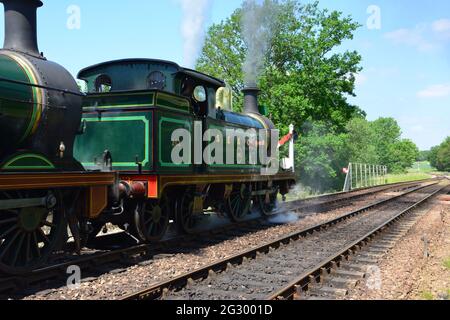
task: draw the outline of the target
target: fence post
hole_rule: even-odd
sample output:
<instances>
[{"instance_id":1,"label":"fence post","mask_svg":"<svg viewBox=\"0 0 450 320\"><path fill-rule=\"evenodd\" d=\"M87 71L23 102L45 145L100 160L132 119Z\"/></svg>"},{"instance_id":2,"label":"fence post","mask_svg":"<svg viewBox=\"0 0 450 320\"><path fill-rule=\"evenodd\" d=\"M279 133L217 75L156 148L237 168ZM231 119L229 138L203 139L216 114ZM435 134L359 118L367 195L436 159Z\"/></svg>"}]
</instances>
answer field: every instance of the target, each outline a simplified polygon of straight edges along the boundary
<instances>
[{"instance_id":1,"label":"fence post","mask_svg":"<svg viewBox=\"0 0 450 320\"><path fill-rule=\"evenodd\" d=\"M367 171L367 164L364 164L364 169L365 183L365 187L368 187Z\"/></svg>"}]
</instances>

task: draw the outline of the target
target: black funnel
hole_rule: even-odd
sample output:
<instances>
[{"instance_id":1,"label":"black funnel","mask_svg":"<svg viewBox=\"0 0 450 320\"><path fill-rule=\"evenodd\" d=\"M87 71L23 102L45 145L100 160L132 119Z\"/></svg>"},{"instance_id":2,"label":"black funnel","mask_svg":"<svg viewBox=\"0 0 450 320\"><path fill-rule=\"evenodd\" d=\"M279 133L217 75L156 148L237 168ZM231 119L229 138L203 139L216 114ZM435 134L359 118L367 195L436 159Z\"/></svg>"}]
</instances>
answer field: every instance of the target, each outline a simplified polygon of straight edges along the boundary
<instances>
[{"instance_id":1,"label":"black funnel","mask_svg":"<svg viewBox=\"0 0 450 320\"><path fill-rule=\"evenodd\" d=\"M38 0L0 0L4 4L5 16L5 34L4 49L17 51L35 56L40 56L37 41L37 8L41 7L44 4Z\"/></svg>"},{"instance_id":2,"label":"black funnel","mask_svg":"<svg viewBox=\"0 0 450 320\"><path fill-rule=\"evenodd\" d=\"M245 86L245 87L242 91L244 94L244 112L246 113L250 113L259 114L259 107L258 98L260 91L256 84L250 84Z\"/></svg>"}]
</instances>

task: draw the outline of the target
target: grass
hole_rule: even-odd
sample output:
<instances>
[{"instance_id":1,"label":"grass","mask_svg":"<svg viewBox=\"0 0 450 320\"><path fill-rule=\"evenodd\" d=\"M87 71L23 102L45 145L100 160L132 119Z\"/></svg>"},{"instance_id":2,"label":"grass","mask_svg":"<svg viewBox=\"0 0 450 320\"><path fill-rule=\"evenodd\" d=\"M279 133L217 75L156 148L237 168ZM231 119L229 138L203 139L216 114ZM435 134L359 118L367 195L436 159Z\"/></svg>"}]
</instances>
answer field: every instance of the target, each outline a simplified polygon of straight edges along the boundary
<instances>
[{"instance_id":1,"label":"grass","mask_svg":"<svg viewBox=\"0 0 450 320\"><path fill-rule=\"evenodd\" d=\"M402 174L391 174L387 176L388 183L393 183L406 182L426 179L430 178L431 174L435 174L435 170L427 160L423 162L416 162L406 173Z\"/></svg>"},{"instance_id":2,"label":"grass","mask_svg":"<svg viewBox=\"0 0 450 320\"><path fill-rule=\"evenodd\" d=\"M413 173L430 173L434 171L436 171L435 170L428 161L423 161L425 162L416 162L413 166L413 167L408 170L408 172Z\"/></svg>"},{"instance_id":3,"label":"grass","mask_svg":"<svg viewBox=\"0 0 450 320\"><path fill-rule=\"evenodd\" d=\"M427 300L434 300L434 297L432 293L427 291L423 291L421 295L422 299Z\"/></svg>"},{"instance_id":4,"label":"grass","mask_svg":"<svg viewBox=\"0 0 450 320\"><path fill-rule=\"evenodd\" d=\"M446 269L450 270L450 257L446 259L443 264L445 268L448 268Z\"/></svg>"},{"instance_id":5,"label":"grass","mask_svg":"<svg viewBox=\"0 0 450 320\"><path fill-rule=\"evenodd\" d=\"M387 176L387 183L396 183L413 181L427 179L431 177L430 175L426 173L415 172L407 172L409 173L401 174L391 174Z\"/></svg>"}]
</instances>

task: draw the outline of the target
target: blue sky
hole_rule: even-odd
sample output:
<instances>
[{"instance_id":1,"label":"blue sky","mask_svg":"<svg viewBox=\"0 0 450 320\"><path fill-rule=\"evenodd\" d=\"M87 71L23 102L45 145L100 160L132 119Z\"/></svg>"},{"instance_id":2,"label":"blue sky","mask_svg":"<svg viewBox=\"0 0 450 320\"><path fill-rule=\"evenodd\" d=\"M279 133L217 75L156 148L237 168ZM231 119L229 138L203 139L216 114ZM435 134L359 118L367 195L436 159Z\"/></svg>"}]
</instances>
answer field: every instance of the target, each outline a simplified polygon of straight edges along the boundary
<instances>
[{"instance_id":1,"label":"blue sky","mask_svg":"<svg viewBox=\"0 0 450 320\"><path fill-rule=\"evenodd\" d=\"M389 0L320 0L321 7L340 10L363 25L357 32L354 40L343 44L342 49L358 50L363 56L363 72L358 76L357 97L350 100L367 112L370 120L383 116L396 118L402 127L404 137L414 140L422 150L440 143L450 132L450 0L425 1ZM161 0L157 1L133 0L124 1L88 0L44 0L45 6L39 10L38 28L40 49L50 59L63 65L74 75L82 68L102 61L127 57L148 57L166 59L182 63L184 49L182 32L183 14L181 1L204 3L209 3L206 25L225 19L241 4L242 0ZM72 5L78 6L81 11L80 29L68 29L67 24L69 16L67 10ZM380 10L380 28L367 28L367 22L371 15L366 11L371 4ZM0 25L0 41L3 42L4 27Z\"/></svg>"}]
</instances>

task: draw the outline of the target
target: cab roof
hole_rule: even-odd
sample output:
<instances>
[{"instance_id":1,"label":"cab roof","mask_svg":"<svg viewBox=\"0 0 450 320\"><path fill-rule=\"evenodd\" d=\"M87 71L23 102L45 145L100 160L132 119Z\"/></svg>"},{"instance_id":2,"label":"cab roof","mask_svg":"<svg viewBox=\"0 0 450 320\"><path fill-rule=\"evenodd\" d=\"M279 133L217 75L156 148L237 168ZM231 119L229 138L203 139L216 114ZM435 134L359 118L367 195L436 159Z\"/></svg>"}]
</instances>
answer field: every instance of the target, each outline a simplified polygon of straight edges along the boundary
<instances>
[{"instance_id":1,"label":"cab roof","mask_svg":"<svg viewBox=\"0 0 450 320\"><path fill-rule=\"evenodd\" d=\"M226 85L224 81L214 77L208 75L201 72L186 68L181 67L177 64L173 62L169 61L156 59L136 58L132 58L130 59L125 59L115 60L99 63L83 69L78 73L77 78L83 80L87 80L88 77L97 70L103 69L106 67L133 64L160 64L168 66L176 70L176 74L186 75L190 77L198 79L202 81L210 84L216 87L223 87Z\"/></svg>"}]
</instances>

